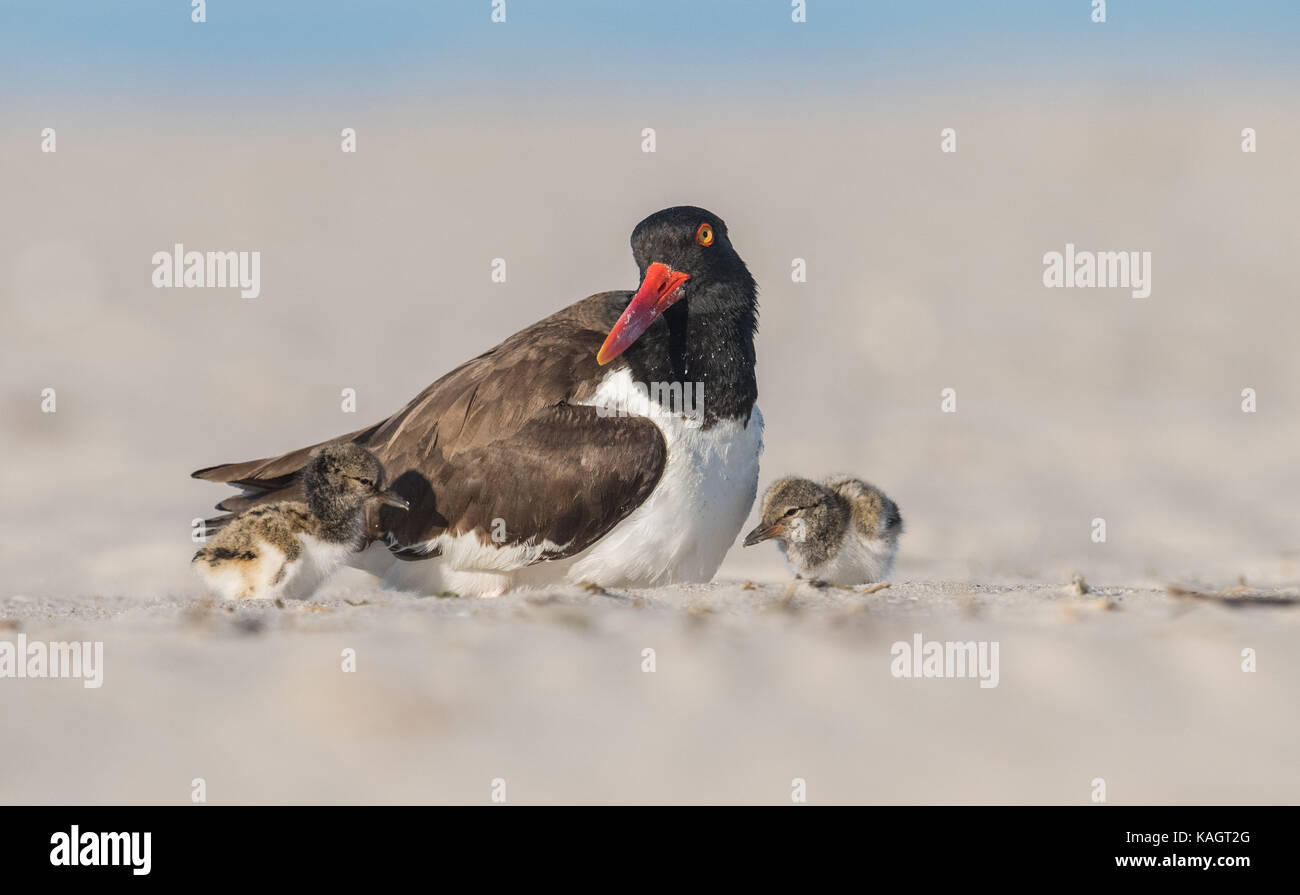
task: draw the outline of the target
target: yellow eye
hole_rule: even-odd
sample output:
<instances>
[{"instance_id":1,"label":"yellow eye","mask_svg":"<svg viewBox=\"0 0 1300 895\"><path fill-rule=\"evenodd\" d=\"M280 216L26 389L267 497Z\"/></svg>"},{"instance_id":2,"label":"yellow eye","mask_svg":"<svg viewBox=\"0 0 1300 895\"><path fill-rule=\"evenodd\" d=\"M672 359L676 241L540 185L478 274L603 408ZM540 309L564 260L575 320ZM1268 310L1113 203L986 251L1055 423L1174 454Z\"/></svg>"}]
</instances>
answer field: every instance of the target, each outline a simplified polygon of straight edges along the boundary
<instances>
[{"instance_id":1,"label":"yellow eye","mask_svg":"<svg viewBox=\"0 0 1300 895\"><path fill-rule=\"evenodd\" d=\"M696 242L702 246L709 246L713 243L714 235L711 225L704 223L699 226L696 235Z\"/></svg>"}]
</instances>

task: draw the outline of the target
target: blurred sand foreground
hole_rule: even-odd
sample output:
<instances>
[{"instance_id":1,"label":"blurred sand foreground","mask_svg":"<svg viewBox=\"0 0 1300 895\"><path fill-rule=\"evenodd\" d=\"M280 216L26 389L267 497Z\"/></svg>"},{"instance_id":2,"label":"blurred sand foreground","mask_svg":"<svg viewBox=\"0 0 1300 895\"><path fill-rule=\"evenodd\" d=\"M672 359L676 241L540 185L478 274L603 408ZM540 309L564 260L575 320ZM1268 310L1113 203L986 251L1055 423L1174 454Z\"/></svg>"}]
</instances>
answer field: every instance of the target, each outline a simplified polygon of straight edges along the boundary
<instances>
[{"instance_id":1,"label":"blurred sand foreground","mask_svg":"<svg viewBox=\"0 0 1300 895\"><path fill-rule=\"evenodd\" d=\"M435 598L352 588L306 604L214 604L201 600L104 598L0 599L0 614L31 639L103 639L103 687L88 690L75 680L0 680L6 722L0 729L0 801L23 803L188 803L194 778L204 778L209 803L490 803L493 779L504 780L507 803L790 803L794 778L804 779L809 803L1089 803L1099 777L1108 803L1294 803L1300 799L1295 760L1300 741L1294 697L1300 684L1300 609L1232 608L1148 590L1107 588L1080 597L1029 585L1002 587L903 583L869 596L803 587L786 601L784 586L733 583L602 594L558 589L491 599ZM997 642L998 686L982 689L975 678L901 678L891 675L891 646L923 639ZM1245 648L1256 650L1257 671L1241 671ZM355 672L341 670L346 649L355 650ZM654 672L645 671L646 649L654 650Z\"/></svg>"}]
</instances>

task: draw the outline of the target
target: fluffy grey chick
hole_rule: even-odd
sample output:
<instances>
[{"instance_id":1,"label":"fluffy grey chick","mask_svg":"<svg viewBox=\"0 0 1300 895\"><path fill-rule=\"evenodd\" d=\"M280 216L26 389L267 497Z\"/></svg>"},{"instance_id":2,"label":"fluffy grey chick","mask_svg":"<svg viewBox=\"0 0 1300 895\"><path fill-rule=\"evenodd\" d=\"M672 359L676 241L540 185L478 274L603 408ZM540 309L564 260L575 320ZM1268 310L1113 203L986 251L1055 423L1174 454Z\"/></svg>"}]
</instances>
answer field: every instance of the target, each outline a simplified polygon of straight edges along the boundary
<instances>
[{"instance_id":1,"label":"fluffy grey chick","mask_svg":"<svg viewBox=\"0 0 1300 895\"><path fill-rule=\"evenodd\" d=\"M774 538L793 569L802 577L833 584L850 586L880 581L891 575L903 522L897 505L877 488L855 477L834 476L822 482L791 476L776 480L763 496L760 524L747 534L743 545L747 547Z\"/></svg>"},{"instance_id":2,"label":"fluffy grey chick","mask_svg":"<svg viewBox=\"0 0 1300 895\"><path fill-rule=\"evenodd\" d=\"M235 518L192 558L194 569L214 593L228 599L273 598L306 598L361 545L366 505L374 499L406 510L408 502L384 486L382 465L368 450L351 443L325 445L313 452L302 475L306 502L285 501L254 507Z\"/></svg>"}]
</instances>

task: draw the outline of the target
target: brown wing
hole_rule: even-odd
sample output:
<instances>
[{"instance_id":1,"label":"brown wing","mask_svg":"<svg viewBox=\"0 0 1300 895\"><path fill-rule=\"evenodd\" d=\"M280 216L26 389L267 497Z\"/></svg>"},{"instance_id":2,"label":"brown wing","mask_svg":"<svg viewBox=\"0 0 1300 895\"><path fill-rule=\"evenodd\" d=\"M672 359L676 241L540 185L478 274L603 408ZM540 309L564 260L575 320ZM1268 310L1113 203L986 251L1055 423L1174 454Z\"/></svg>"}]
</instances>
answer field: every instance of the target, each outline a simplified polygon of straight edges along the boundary
<instances>
[{"instance_id":1,"label":"brown wing","mask_svg":"<svg viewBox=\"0 0 1300 895\"><path fill-rule=\"evenodd\" d=\"M419 466L396 462L394 487L413 504L408 512L383 507L379 527L407 546L426 541L442 533L477 533L484 543L555 545L543 558L553 559L577 553L596 541L647 498L660 478L666 459L666 446L660 431L645 418L601 418L593 407L564 404L539 410L523 427L508 437L444 454L436 452Z\"/></svg>"},{"instance_id":2,"label":"brown wing","mask_svg":"<svg viewBox=\"0 0 1300 895\"><path fill-rule=\"evenodd\" d=\"M402 544L413 545L445 533L476 533L486 544L549 543L562 546L544 558L552 559L578 552L593 543L642 502L657 484L666 460L666 445L657 427L642 417L600 417L594 408L571 403L589 398L602 372L593 359L609 326L628 293L605 294L582 301L524 330L488 352L458 367L424 390L403 409L375 426L331 440L352 440L372 450L384 466L388 482L412 504L408 512L384 507L372 524L372 536L388 531ZM200 470L194 477L239 485L245 494L223 501L218 508L238 512L258 504L301 494L297 475L315 445L276 457Z\"/></svg>"}]
</instances>

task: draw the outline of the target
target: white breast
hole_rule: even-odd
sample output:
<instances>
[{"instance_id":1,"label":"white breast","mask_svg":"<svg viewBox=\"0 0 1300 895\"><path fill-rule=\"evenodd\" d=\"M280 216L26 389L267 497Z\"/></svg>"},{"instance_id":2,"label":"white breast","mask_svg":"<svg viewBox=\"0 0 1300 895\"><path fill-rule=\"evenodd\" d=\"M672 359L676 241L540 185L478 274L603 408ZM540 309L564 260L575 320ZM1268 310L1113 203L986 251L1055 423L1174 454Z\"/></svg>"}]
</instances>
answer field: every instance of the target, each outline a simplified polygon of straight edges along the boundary
<instances>
[{"instance_id":1,"label":"white breast","mask_svg":"<svg viewBox=\"0 0 1300 895\"><path fill-rule=\"evenodd\" d=\"M624 369L607 375L590 403L594 405L623 406L629 414L648 416L661 431L667 444L667 460L660 481L647 500L592 547L580 554L567 576L570 581L589 580L604 584L629 586L708 581L713 577L750 511L757 492L763 423L761 413L755 405L748 421L736 420L721 421L706 429L695 420L670 412L633 387L630 371Z\"/></svg>"},{"instance_id":2,"label":"white breast","mask_svg":"<svg viewBox=\"0 0 1300 895\"><path fill-rule=\"evenodd\" d=\"M711 580L736 537L756 497L763 425L761 413L755 405L748 421L721 421L707 429L688 417L672 413L636 387L627 368L608 373L587 405L617 408L625 415L648 416L664 436L668 454L661 478L648 498L597 542L576 555L561 560L534 562L540 546L489 547L472 534L436 540L444 556L422 562L398 562L386 568L386 585L432 593L445 589L467 594L493 595L512 588L564 582L590 582L605 586L649 586ZM376 547L371 546L369 559L385 564Z\"/></svg>"}]
</instances>

